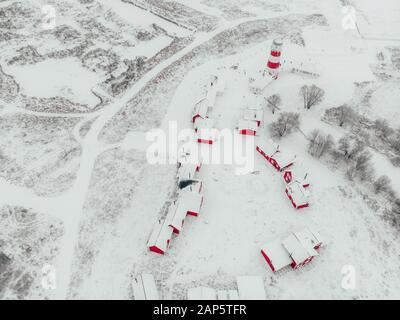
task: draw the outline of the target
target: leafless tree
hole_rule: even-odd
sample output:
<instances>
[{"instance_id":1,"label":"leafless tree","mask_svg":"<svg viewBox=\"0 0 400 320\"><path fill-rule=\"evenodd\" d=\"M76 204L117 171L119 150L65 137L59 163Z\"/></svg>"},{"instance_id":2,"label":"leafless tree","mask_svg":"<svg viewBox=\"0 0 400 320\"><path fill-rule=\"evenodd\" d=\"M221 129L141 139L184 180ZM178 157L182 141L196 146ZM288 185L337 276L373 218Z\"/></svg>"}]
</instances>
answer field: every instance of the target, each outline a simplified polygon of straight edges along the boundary
<instances>
[{"instance_id":1,"label":"leafless tree","mask_svg":"<svg viewBox=\"0 0 400 320\"><path fill-rule=\"evenodd\" d=\"M278 119L270 125L270 131L272 136L278 138L279 138L283 137L292 132L293 129L298 127L300 124L300 115L297 113L288 112L285 112L281 113Z\"/></svg>"},{"instance_id":2,"label":"leafless tree","mask_svg":"<svg viewBox=\"0 0 400 320\"><path fill-rule=\"evenodd\" d=\"M378 136L382 139L386 140L390 138L395 132L389 125L388 121L385 119L386 120L381 120L379 119L374 122L375 131L377 135Z\"/></svg>"},{"instance_id":3,"label":"leafless tree","mask_svg":"<svg viewBox=\"0 0 400 320\"><path fill-rule=\"evenodd\" d=\"M371 155L368 151L365 150L358 154L358 155L355 159L355 163L354 167L355 173L359 178L362 181L368 180L372 180L374 176L374 169L370 163Z\"/></svg>"},{"instance_id":4,"label":"leafless tree","mask_svg":"<svg viewBox=\"0 0 400 320\"><path fill-rule=\"evenodd\" d=\"M347 105L342 105L338 107L338 117L339 125L341 128L344 124L349 123L355 118L355 113L352 108Z\"/></svg>"},{"instance_id":5,"label":"leafless tree","mask_svg":"<svg viewBox=\"0 0 400 320\"><path fill-rule=\"evenodd\" d=\"M378 194L382 193L386 193L390 191L391 189L391 182L388 176L384 175L382 175L373 183L374 191Z\"/></svg>"},{"instance_id":6,"label":"leafless tree","mask_svg":"<svg viewBox=\"0 0 400 320\"><path fill-rule=\"evenodd\" d=\"M282 102L281 98L279 94L274 94L266 98L267 104L271 109L273 114L274 114L276 110L279 110L279 108Z\"/></svg>"},{"instance_id":7,"label":"leafless tree","mask_svg":"<svg viewBox=\"0 0 400 320\"><path fill-rule=\"evenodd\" d=\"M313 85L309 86L305 85L301 87L300 92L300 94L303 98L304 103L304 107L305 109L309 109L313 106L319 104L323 100L325 95L325 91L322 89L313 84Z\"/></svg>"},{"instance_id":8,"label":"leafless tree","mask_svg":"<svg viewBox=\"0 0 400 320\"><path fill-rule=\"evenodd\" d=\"M323 154L331 149L334 145L334 140L332 136L330 135L326 135L319 130L318 131L317 129L312 131L309 137L309 141L308 152L313 156L317 158L320 158Z\"/></svg>"},{"instance_id":9,"label":"leafless tree","mask_svg":"<svg viewBox=\"0 0 400 320\"><path fill-rule=\"evenodd\" d=\"M348 159L352 159L356 158L356 156L365 150L365 143L361 141L354 138L351 138L347 136L345 136L338 140L338 149L342 154L344 158Z\"/></svg>"}]
</instances>

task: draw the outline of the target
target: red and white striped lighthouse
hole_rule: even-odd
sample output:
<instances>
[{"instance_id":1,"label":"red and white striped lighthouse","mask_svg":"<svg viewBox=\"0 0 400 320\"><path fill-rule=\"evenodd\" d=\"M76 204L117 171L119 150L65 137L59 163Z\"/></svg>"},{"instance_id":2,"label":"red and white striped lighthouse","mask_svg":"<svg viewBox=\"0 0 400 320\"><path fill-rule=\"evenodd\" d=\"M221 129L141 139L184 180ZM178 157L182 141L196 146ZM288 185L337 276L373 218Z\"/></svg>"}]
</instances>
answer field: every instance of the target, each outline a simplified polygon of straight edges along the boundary
<instances>
[{"instance_id":1,"label":"red and white striped lighthouse","mask_svg":"<svg viewBox=\"0 0 400 320\"><path fill-rule=\"evenodd\" d=\"M272 44L270 56L267 65L269 74L271 75L273 79L277 79L280 65L281 49L282 49L283 41L280 39L275 39Z\"/></svg>"}]
</instances>

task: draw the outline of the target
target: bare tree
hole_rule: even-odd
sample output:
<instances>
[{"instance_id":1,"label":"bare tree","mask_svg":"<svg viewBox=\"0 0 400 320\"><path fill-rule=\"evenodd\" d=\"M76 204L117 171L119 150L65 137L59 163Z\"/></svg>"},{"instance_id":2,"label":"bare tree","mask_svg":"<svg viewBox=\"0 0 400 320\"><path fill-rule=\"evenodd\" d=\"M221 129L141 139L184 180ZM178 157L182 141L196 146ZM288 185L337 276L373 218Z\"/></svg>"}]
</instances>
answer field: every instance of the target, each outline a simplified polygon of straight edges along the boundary
<instances>
[{"instance_id":1,"label":"bare tree","mask_svg":"<svg viewBox=\"0 0 400 320\"><path fill-rule=\"evenodd\" d=\"M356 156L365 150L365 143L361 141L354 138L351 138L347 136L345 136L338 140L338 149L346 159L352 159L356 158Z\"/></svg>"},{"instance_id":2,"label":"bare tree","mask_svg":"<svg viewBox=\"0 0 400 320\"><path fill-rule=\"evenodd\" d=\"M379 177L373 184L374 191L378 194L382 193L386 193L390 191L391 189L391 182L388 176L384 175L383 175Z\"/></svg>"},{"instance_id":3,"label":"bare tree","mask_svg":"<svg viewBox=\"0 0 400 320\"><path fill-rule=\"evenodd\" d=\"M313 85L309 86L305 85L301 87L300 92L300 94L303 98L304 103L304 107L305 109L309 109L313 106L319 104L323 100L325 95L325 91L322 89L313 84Z\"/></svg>"},{"instance_id":4,"label":"bare tree","mask_svg":"<svg viewBox=\"0 0 400 320\"><path fill-rule=\"evenodd\" d=\"M371 154L367 151L365 150L358 154L358 155L355 160L355 163L354 168L355 172L362 182L363 181L368 180L372 180L374 176L374 169L371 164L370 162Z\"/></svg>"},{"instance_id":5,"label":"bare tree","mask_svg":"<svg viewBox=\"0 0 400 320\"><path fill-rule=\"evenodd\" d=\"M271 109L273 114L274 114L276 110L279 110L279 108L282 102L281 98L279 94L274 94L265 99L266 100L268 105Z\"/></svg>"},{"instance_id":6,"label":"bare tree","mask_svg":"<svg viewBox=\"0 0 400 320\"><path fill-rule=\"evenodd\" d=\"M334 144L334 140L332 136L330 135L326 135L320 131L316 129L311 132L311 133L309 137L309 141L308 152L313 156L319 158L326 152L330 150L333 146Z\"/></svg>"},{"instance_id":7,"label":"bare tree","mask_svg":"<svg viewBox=\"0 0 400 320\"><path fill-rule=\"evenodd\" d=\"M270 131L272 136L278 138L279 138L283 137L292 132L293 129L298 127L300 124L300 116L298 113L284 112L282 113L281 113L277 121L273 122L270 126Z\"/></svg>"},{"instance_id":8,"label":"bare tree","mask_svg":"<svg viewBox=\"0 0 400 320\"><path fill-rule=\"evenodd\" d=\"M382 139L386 140L390 138L395 132L389 125L388 121L385 119L386 120L381 120L379 119L374 122L375 131L377 135L378 136Z\"/></svg>"},{"instance_id":9,"label":"bare tree","mask_svg":"<svg viewBox=\"0 0 400 320\"><path fill-rule=\"evenodd\" d=\"M338 107L338 117L339 125L341 128L344 124L349 123L355 118L355 113L352 108L347 105L342 105Z\"/></svg>"}]
</instances>

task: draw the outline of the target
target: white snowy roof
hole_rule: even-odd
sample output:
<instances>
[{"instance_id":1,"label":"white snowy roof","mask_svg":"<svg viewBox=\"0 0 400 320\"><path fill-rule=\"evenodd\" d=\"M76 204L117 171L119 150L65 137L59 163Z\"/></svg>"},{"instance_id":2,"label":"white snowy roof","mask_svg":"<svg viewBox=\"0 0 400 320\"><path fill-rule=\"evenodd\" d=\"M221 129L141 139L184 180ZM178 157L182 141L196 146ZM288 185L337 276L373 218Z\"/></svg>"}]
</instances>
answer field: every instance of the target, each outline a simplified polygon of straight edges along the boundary
<instances>
[{"instance_id":1,"label":"white snowy roof","mask_svg":"<svg viewBox=\"0 0 400 320\"><path fill-rule=\"evenodd\" d=\"M280 151L276 153L275 153L273 157L275 161L279 164L281 168L291 164L292 162L293 164L296 158L297 157L285 152Z\"/></svg>"},{"instance_id":2,"label":"white snowy roof","mask_svg":"<svg viewBox=\"0 0 400 320\"><path fill-rule=\"evenodd\" d=\"M244 120L248 120L261 121L263 120L263 110L261 109L253 109L247 108L249 109L245 109L243 115Z\"/></svg>"},{"instance_id":3,"label":"white snowy roof","mask_svg":"<svg viewBox=\"0 0 400 320\"><path fill-rule=\"evenodd\" d=\"M308 194L307 192L301 183L297 181L293 181L287 185L287 189L289 194L290 195L297 206L308 203Z\"/></svg>"},{"instance_id":4,"label":"white snowy roof","mask_svg":"<svg viewBox=\"0 0 400 320\"><path fill-rule=\"evenodd\" d=\"M291 172L293 179L303 183L306 181L308 182L309 180L309 176L308 169L307 171L301 163L300 165L297 161L296 165L290 167L285 169L284 172L289 171L287 172Z\"/></svg>"},{"instance_id":5,"label":"white snowy roof","mask_svg":"<svg viewBox=\"0 0 400 320\"><path fill-rule=\"evenodd\" d=\"M317 231L310 227L307 228L295 233L296 237L298 238L301 243L309 243L313 249L316 246L321 245L321 246L325 244L325 241Z\"/></svg>"},{"instance_id":6,"label":"white snowy roof","mask_svg":"<svg viewBox=\"0 0 400 320\"><path fill-rule=\"evenodd\" d=\"M168 242L172 237L173 229L165 222L167 221L161 221L163 222L158 221L155 226L151 234L148 243L148 247L155 246L157 247L164 252L167 250Z\"/></svg>"},{"instance_id":7,"label":"white snowy roof","mask_svg":"<svg viewBox=\"0 0 400 320\"><path fill-rule=\"evenodd\" d=\"M178 204L174 211L172 211L172 215L167 218L168 220L168 225L172 227L180 232L182 230L183 224L184 221L187 213L187 211L184 206L182 206L179 202Z\"/></svg>"},{"instance_id":8,"label":"white snowy roof","mask_svg":"<svg viewBox=\"0 0 400 320\"><path fill-rule=\"evenodd\" d=\"M258 127L256 122L253 120L240 120L238 123L238 129L241 130L248 129L250 130L257 131Z\"/></svg>"},{"instance_id":9,"label":"white snowy roof","mask_svg":"<svg viewBox=\"0 0 400 320\"><path fill-rule=\"evenodd\" d=\"M198 115L203 118L206 118L208 110L208 107L207 100L205 97L198 102L196 103L194 108L193 115L194 116Z\"/></svg>"},{"instance_id":10,"label":"white snowy roof","mask_svg":"<svg viewBox=\"0 0 400 320\"><path fill-rule=\"evenodd\" d=\"M178 205L182 207L184 210L199 213L201 207L203 195L198 193L182 190L179 195L179 201Z\"/></svg>"},{"instance_id":11,"label":"white snowy roof","mask_svg":"<svg viewBox=\"0 0 400 320\"><path fill-rule=\"evenodd\" d=\"M272 140L266 141L261 139L259 140L258 140L256 144L266 155L271 156L276 153L279 149L279 145L275 144Z\"/></svg>"},{"instance_id":12,"label":"white snowy roof","mask_svg":"<svg viewBox=\"0 0 400 320\"><path fill-rule=\"evenodd\" d=\"M197 118L195 123L195 127L197 130L197 136L199 139L212 140L215 138L215 134L216 134L214 126L215 120L213 119L208 118L204 119L200 118Z\"/></svg>"},{"instance_id":13,"label":"white snowy roof","mask_svg":"<svg viewBox=\"0 0 400 320\"><path fill-rule=\"evenodd\" d=\"M194 128L198 130L203 129L209 129L213 128L215 123L215 119L209 118L197 118L194 125Z\"/></svg>"},{"instance_id":14,"label":"white snowy roof","mask_svg":"<svg viewBox=\"0 0 400 320\"><path fill-rule=\"evenodd\" d=\"M216 293L215 289L207 287L199 286L201 287L197 287L188 289L188 300L216 300Z\"/></svg>"},{"instance_id":15,"label":"white snowy roof","mask_svg":"<svg viewBox=\"0 0 400 320\"><path fill-rule=\"evenodd\" d=\"M277 271L291 264L293 260L291 260L288 252L282 244L282 241L279 239L274 241L264 244L261 249L268 257L274 267L275 271Z\"/></svg>"},{"instance_id":16,"label":"white snowy roof","mask_svg":"<svg viewBox=\"0 0 400 320\"><path fill-rule=\"evenodd\" d=\"M178 170L178 175L177 173L178 181L179 182L185 180L194 179L196 173L197 167L197 165L189 163L181 166Z\"/></svg>"},{"instance_id":17,"label":"white snowy roof","mask_svg":"<svg viewBox=\"0 0 400 320\"><path fill-rule=\"evenodd\" d=\"M302 230L294 233L294 234L299 241L304 247L308 252L313 253L315 249L313 248L321 243L319 241L309 229L304 229Z\"/></svg>"},{"instance_id":18,"label":"white snowy roof","mask_svg":"<svg viewBox=\"0 0 400 320\"><path fill-rule=\"evenodd\" d=\"M262 277L256 276L237 276L237 283L239 296L241 300L266 300L266 295L264 285Z\"/></svg>"},{"instance_id":19,"label":"white snowy roof","mask_svg":"<svg viewBox=\"0 0 400 320\"><path fill-rule=\"evenodd\" d=\"M307 259L312 256L317 256L318 254L313 248L309 248L309 246L305 247L302 244L297 237L293 234L291 234L286 238L282 241L282 245L285 247L289 254L289 255L293 261L297 264L299 264L303 262Z\"/></svg>"},{"instance_id":20,"label":"white snowy roof","mask_svg":"<svg viewBox=\"0 0 400 320\"><path fill-rule=\"evenodd\" d=\"M159 296L155 281L153 275L144 273L144 274L140 275L136 277L132 280L132 286L134 298L136 300L159 300Z\"/></svg>"}]
</instances>

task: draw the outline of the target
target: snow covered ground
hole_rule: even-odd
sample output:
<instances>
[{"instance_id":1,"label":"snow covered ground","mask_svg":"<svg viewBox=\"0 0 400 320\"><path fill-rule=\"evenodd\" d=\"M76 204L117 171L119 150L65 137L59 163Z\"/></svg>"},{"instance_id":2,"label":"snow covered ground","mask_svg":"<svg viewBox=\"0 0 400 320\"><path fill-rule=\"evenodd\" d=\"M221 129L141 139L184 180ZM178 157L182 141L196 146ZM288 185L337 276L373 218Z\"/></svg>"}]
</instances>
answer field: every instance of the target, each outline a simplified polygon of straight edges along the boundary
<instances>
[{"instance_id":1,"label":"snow covered ground","mask_svg":"<svg viewBox=\"0 0 400 320\"><path fill-rule=\"evenodd\" d=\"M400 168L393 159L400 156L377 138L369 123L385 119L394 130L400 126L400 38L398 24L399 2L390 0L377 7L377 1L282 1L241 0L195 1L83 0L79 1L49 1L56 11L56 28L42 30L41 1L0 1L0 240L0 299L60 298L65 299L133 299L131 279L139 273L153 273L162 298L187 299L187 289L197 286L207 286L217 289L237 289L236 276L262 276L268 299L400 299L400 260L399 228L384 219L394 200L373 193L366 182L347 179L346 170L332 160L314 158L308 152L308 136L315 128L331 135L335 141L362 128L372 136L368 145L376 174L390 176L395 196L400 197ZM154 165L148 163L146 133L157 128L167 132L171 123L176 123L179 130L192 128L191 115L194 105L204 94L209 75L215 73L225 79L225 92L218 97L210 114L218 130L229 129L233 131L245 108L259 105L264 108L264 121L255 138L244 138L248 143L271 138L269 126L283 112L295 112L300 114L300 129L277 141L283 151L297 155L296 160L310 173L310 207L299 211L293 208L285 193L283 177L253 149L254 167L248 174L239 174L240 164L203 164L199 173L204 185L204 202L200 217L187 217L181 234L173 240L165 256L148 251L147 241L156 221L164 218L176 195L176 164ZM323 235L327 244L311 264L297 270L287 269L274 274L260 253L261 245L308 226L313 227ZM308 62L321 76L312 79L284 70L259 96L250 91L250 80L264 70L272 40L278 37L284 38L282 59ZM348 104L365 121L352 127L336 125L325 118L325 110ZM307 111L298 93L303 84L315 84L325 90L325 100ZM272 115L263 98L278 93L283 100L279 111ZM215 151L224 145L221 139L213 145L204 147Z\"/></svg>"}]
</instances>

